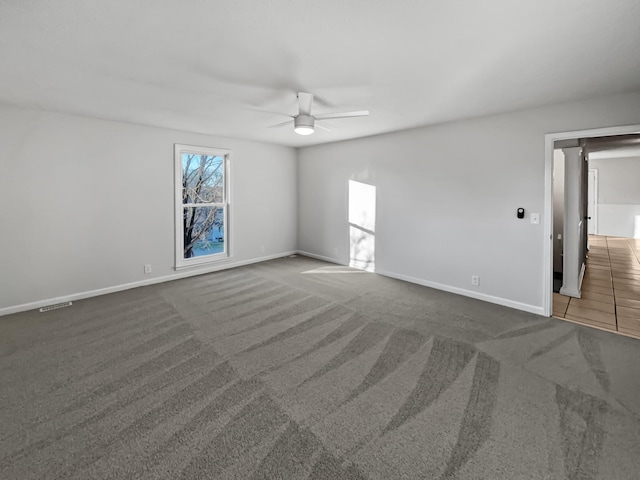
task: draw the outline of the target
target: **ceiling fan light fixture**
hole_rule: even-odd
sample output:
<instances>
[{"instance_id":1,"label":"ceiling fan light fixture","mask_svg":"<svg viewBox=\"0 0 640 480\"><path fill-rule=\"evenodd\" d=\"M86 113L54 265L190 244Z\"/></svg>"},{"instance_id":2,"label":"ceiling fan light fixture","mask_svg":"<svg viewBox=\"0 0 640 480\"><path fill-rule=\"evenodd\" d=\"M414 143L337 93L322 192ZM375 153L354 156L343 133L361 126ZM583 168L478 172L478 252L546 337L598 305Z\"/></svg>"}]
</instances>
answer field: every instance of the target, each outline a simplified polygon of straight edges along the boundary
<instances>
[{"instance_id":1,"label":"ceiling fan light fixture","mask_svg":"<svg viewBox=\"0 0 640 480\"><path fill-rule=\"evenodd\" d=\"M300 114L294 118L294 129L295 133L302 135L309 135L314 133L314 123L315 119L310 115Z\"/></svg>"},{"instance_id":2,"label":"ceiling fan light fixture","mask_svg":"<svg viewBox=\"0 0 640 480\"><path fill-rule=\"evenodd\" d=\"M313 102L313 95L309 93L300 92L297 94L298 104L298 115L284 114L291 118L286 121L272 125L268 128L277 128L287 126L294 124L294 133L301 135L312 135L315 131L315 120L327 120L366 116L370 114L368 110L333 113L326 113L318 115L311 114ZM317 124L322 130L331 131L321 123Z\"/></svg>"},{"instance_id":3,"label":"ceiling fan light fixture","mask_svg":"<svg viewBox=\"0 0 640 480\"><path fill-rule=\"evenodd\" d=\"M302 126L300 127L295 127L294 129L295 133L302 135L309 135L314 133L314 128L310 127Z\"/></svg>"}]
</instances>

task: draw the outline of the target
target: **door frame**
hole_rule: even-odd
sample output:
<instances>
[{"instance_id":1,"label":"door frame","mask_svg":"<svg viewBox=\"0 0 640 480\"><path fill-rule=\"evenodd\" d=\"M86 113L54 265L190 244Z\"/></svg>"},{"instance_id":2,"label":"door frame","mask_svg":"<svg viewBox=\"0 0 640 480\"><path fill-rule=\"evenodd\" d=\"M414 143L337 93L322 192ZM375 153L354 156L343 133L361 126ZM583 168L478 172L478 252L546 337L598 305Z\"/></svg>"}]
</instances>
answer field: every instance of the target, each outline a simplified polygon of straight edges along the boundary
<instances>
[{"instance_id":1,"label":"door frame","mask_svg":"<svg viewBox=\"0 0 640 480\"><path fill-rule=\"evenodd\" d=\"M589 188L587 187L588 203L593 200L593 208L591 217L587 221L587 233L589 230L589 224L593 225L594 234L597 235L598 233L598 169L588 168L588 175L593 174L593 199L591 197Z\"/></svg>"},{"instance_id":2,"label":"door frame","mask_svg":"<svg viewBox=\"0 0 640 480\"><path fill-rule=\"evenodd\" d=\"M551 133L545 135L545 172L544 225L543 239L544 243L543 252L543 314L548 317L552 315L553 269L553 240L552 236L553 228L553 158L554 142L562 140L571 140L575 139L640 133L640 125L627 125L574 131Z\"/></svg>"}]
</instances>

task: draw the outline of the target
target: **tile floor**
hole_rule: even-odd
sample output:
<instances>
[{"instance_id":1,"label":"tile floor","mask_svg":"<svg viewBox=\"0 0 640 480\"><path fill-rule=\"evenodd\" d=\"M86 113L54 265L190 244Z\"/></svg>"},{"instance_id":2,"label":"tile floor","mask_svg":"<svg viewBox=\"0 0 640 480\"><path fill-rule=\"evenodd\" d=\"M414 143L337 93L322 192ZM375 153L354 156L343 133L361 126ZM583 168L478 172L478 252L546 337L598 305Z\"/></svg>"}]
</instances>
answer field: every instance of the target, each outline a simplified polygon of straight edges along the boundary
<instances>
[{"instance_id":1,"label":"tile floor","mask_svg":"<svg viewBox=\"0 0 640 480\"><path fill-rule=\"evenodd\" d=\"M582 285L582 298L573 298L554 293L553 298L553 315L557 317L640 338L640 239L598 236L589 236L590 247L584 279Z\"/></svg>"}]
</instances>

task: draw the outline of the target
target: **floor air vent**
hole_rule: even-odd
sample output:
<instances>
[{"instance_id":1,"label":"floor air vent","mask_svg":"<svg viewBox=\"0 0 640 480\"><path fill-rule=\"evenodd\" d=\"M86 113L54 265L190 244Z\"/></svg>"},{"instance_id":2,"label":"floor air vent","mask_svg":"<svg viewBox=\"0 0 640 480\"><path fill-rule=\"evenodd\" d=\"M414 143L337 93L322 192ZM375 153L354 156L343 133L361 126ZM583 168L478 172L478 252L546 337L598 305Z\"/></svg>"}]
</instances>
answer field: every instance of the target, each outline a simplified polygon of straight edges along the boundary
<instances>
[{"instance_id":1,"label":"floor air vent","mask_svg":"<svg viewBox=\"0 0 640 480\"><path fill-rule=\"evenodd\" d=\"M52 310L58 309L70 306L72 305L72 302L68 301L70 302L65 302L51 305L43 307L38 310L41 312L46 312Z\"/></svg>"}]
</instances>

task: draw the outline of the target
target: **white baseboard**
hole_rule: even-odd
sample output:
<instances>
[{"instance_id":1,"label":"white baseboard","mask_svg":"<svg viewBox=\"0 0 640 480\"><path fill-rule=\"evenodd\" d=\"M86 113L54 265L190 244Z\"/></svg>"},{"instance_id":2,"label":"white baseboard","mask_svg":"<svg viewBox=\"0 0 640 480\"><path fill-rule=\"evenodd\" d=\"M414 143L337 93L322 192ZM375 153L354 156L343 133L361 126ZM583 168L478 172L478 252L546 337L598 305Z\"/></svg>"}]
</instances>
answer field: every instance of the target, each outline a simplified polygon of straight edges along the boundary
<instances>
[{"instance_id":1,"label":"white baseboard","mask_svg":"<svg viewBox=\"0 0 640 480\"><path fill-rule=\"evenodd\" d=\"M129 283L42 300L4 308L0 309L0 316L31 310L54 304L84 299L139 287L151 285L214 272L284 257L294 254L298 254L340 265L346 265L337 259L304 251L292 251L235 262L213 265L206 268L200 268L196 270L181 271L174 274L161 277L157 277ZM388 271L376 270L377 274L440 290L449 292L508 307L544 316L544 311L542 307L514 301L477 292Z\"/></svg>"},{"instance_id":2,"label":"white baseboard","mask_svg":"<svg viewBox=\"0 0 640 480\"><path fill-rule=\"evenodd\" d=\"M545 316L543 307L514 301L507 299L486 294L426 280L379 269L376 268L375 273L385 276L432 288L492 303L543 316ZM333 258L304 251L299 251L298 254L341 265L345 264Z\"/></svg>"},{"instance_id":3,"label":"white baseboard","mask_svg":"<svg viewBox=\"0 0 640 480\"><path fill-rule=\"evenodd\" d=\"M117 292L139 287L151 285L214 272L284 257L298 253L297 251L290 251L241 261L218 264L186 271L182 270L173 274L160 277L156 277L134 282L57 297L27 303L14 306L6 307L0 309L0 316L31 310L54 304L84 299Z\"/></svg>"},{"instance_id":4,"label":"white baseboard","mask_svg":"<svg viewBox=\"0 0 640 480\"><path fill-rule=\"evenodd\" d=\"M432 288L476 299L483 301L508 307L539 315L544 316L544 311L543 307L514 301L507 299L444 284L425 280L418 278L386 271L376 269L376 273L389 277Z\"/></svg>"},{"instance_id":5,"label":"white baseboard","mask_svg":"<svg viewBox=\"0 0 640 480\"><path fill-rule=\"evenodd\" d=\"M297 253L301 255L332 263L340 265L345 265L345 264L333 258L320 255L304 251L299 250Z\"/></svg>"}]
</instances>

